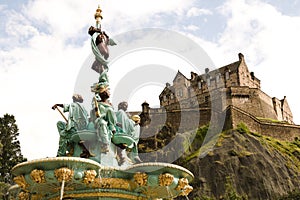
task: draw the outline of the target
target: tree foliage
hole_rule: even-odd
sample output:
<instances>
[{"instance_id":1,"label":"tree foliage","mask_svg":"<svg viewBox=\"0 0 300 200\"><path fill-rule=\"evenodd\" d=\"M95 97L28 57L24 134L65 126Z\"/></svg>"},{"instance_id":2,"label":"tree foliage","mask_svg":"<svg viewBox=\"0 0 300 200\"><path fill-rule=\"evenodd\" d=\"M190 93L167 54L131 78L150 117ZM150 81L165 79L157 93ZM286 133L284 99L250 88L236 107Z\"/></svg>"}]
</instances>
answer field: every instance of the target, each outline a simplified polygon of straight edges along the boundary
<instances>
[{"instance_id":1,"label":"tree foliage","mask_svg":"<svg viewBox=\"0 0 300 200\"><path fill-rule=\"evenodd\" d=\"M18 132L18 128L16 124L16 121L13 115L6 114L1 118L0 119L0 142L2 146L0 153L0 182L8 183L11 184L13 183L12 176L10 172L13 166L17 164L26 160L23 156L21 152L20 145L20 143L17 137L18 137L19 133Z\"/></svg>"}]
</instances>

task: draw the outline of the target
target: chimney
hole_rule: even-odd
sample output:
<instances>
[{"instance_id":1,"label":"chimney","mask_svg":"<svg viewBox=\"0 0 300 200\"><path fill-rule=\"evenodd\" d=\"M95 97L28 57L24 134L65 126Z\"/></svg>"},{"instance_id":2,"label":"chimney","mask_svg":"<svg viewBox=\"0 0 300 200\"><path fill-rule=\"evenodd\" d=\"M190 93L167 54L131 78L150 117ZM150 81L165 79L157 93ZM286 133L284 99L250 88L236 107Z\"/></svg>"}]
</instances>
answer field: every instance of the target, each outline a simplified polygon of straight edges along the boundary
<instances>
[{"instance_id":1,"label":"chimney","mask_svg":"<svg viewBox=\"0 0 300 200\"><path fill-rule=\"evenodd\" d=\"M255 80L255 77L254 72L250 72L251 79L254 80Z\"/></svg>"},{"instance_id":2,"label":"chimney","mask_svg":"<svg viewBox=\"0 0 300 200\"><path fill-rule=\"evenodd\" d=\"M142 105L142 113L149 113L150 108L148 103L145 101Z\"/></svg>"},{"instance_id":3,"label":"chimney","mask_svg":"<svg viewBox=\"0 0 300 200\"><path fill-rule=\"evenodd\" d=\"M240 61L244 60L244 55L241 53L238 54L239 60Z\"/></svg>"}]
</instances>

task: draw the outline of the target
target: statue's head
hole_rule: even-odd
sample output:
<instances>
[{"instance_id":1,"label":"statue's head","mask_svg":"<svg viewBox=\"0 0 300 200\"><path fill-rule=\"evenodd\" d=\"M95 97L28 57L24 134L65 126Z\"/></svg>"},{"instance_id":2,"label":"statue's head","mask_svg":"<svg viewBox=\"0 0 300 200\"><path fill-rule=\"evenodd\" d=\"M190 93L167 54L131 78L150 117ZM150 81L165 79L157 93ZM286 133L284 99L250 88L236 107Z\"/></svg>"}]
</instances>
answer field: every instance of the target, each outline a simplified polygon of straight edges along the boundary
<instances>
[{"instance_id":1,"label":"statue's head","mask_svg":"<svg viewBox=\"0 0 300 200\"><path fill-rule=\"evenodd\" d=\"M103 101L107 100L110 96L110 91L108 86L105 87L99 91L98 95L99 95L102 101Z\"/></svg>"},{"instance_id":2,"label":"statue's head","mask_svg":"<svg viewBox=\"0 0 300 200\"><path fill-rule=\"evenodd\" d=\"M72 96L73 102L77 102L82 103L83 101L83 97L82 96L78 94L75 94Z\"/></svg>"},{"instance_id":3,"label":"statue's head","mask_svg":"<svg viewBox=\"0 0 300 200\"><path fill-rule=\"evenodd\" d=\"M126 111L128 107L128 103L124 101L122 103L121 101L118 105L118 110L122 110Z\"/></svg>"}]
</instances>

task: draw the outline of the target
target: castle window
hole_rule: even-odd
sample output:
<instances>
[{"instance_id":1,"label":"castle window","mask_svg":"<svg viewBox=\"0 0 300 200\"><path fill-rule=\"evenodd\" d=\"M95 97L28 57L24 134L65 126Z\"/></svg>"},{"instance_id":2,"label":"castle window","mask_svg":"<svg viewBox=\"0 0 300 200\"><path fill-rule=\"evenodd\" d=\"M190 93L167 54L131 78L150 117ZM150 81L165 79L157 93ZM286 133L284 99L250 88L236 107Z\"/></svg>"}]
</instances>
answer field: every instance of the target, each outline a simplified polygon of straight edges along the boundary
<instances>
[{"instance_id":1,"label":"castle window","mask_svg":"<svg viewBox=\"0 0 300 200\"><path fill-rule=\"evenodd\" d=\"M167 101L167 97L165 96L163 96L163 101Z\"/></svg>"},{"instance_id":2,"label":"castle window","mask_svg":"<svg viewBox=\"0 0 300 200\"><path fill-rule=\"evenodd\" d=\"M170 99L174 99L174 96L172 92L170 95Z\"/></svg>"},{"instance_id":3,"label":"castle window","mask_svg":"<svg viewBox=\"0 0 300 200\"><path fill-rule=\"evenodd\" d=\"M219 72L216 77L216 82L218 83L220 80L220 76L221 76Z\"/></svg>"},{"instance_id":4,"label":"castle window","mask_svg":"<svg viewBox=\"0 0 300 200\"><path fill-rule=\"evenodd\" d=\"M198 83L198 88L201 89L202 88L202 84L200 80Z\"/></svg>"},{"instance_id":5,"label":"castle window","mask_svg":"<svg viewBox=\"0 0 300 200\"><path fill-rule=\"evenodd\" d=\"M178 89L177 94L178 97L182 97L183 95L182 89Z\"/></svg>"},{"instance_id":6,"label":"castle window","mask_svg":"<svg viewBox=\"0 0 300 200\"><path fill-rule=\"evenodd\" d=\"M230 78L229 73L229 71L228 71L226 72L225 73L225 79L228 80Z\"/></svg>"},{"instance_id":7,"label":"castle window","mask_svg":"<svg viewBox=\"0 0 300 200\"><path fill-rule=\"evenodd\" d=\"M209 77L207 79L207 86L210 86L211 85L211 81Z\"/></svg>"},{"instance_id":8,"label":"castle window","mask_svg":"<svg viewBox=\"0 0 300 200\"><path fill-rule=\"evenodd\" d=\"M205 101L206 103L209 102L209 96L205 96Z\"/></svg>"}]
</instances>

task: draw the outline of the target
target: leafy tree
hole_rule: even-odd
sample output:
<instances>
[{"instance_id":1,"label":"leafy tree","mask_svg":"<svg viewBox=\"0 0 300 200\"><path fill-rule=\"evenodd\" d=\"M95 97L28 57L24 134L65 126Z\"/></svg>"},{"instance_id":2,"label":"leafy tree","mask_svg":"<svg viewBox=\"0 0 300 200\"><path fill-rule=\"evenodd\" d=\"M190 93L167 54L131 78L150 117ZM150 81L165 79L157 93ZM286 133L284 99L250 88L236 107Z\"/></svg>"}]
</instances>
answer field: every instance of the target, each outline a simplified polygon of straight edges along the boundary
<instances>
[{"instance_id":1,"label":"leafy tree","mask_svg":"<svg viewBox=\"0 0 300 200\"><path fill-rule=\"evenodd\" d=\"M12 176L10 173L12 167L21 162L26 161L21 152L20 145L20 144L17 137L19 135L18 130L18 128L16 124L16 121L13 115L6 114L1 118L0 119L0 142L2 146L0 153L0 182L8 183L9 184L13 184Z\"/></svg>"}]
</instances>

